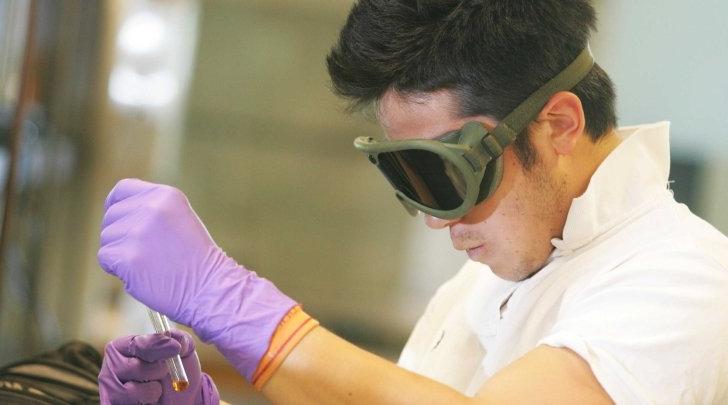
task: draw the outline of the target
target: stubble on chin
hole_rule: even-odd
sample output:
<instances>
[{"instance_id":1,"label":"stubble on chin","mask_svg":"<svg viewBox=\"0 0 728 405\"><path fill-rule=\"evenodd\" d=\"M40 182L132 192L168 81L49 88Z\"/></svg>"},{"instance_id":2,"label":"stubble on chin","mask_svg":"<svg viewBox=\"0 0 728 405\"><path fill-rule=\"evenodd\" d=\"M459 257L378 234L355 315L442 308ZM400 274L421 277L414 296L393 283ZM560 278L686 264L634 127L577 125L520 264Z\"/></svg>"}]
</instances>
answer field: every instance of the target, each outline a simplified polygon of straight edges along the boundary
<instances>
[{"instance_id":1,"label":"stubble on chin","mask_svg":"<svg viewBox=\"0 0 728 405\"><path fill-rule=\"evenodd\" d=\"M529 278L535 274L544 267L545 261L537 260L531 260L523 255L512 255L518 259L505 263L499 263L492 261L489 265L492 272L497 276L502 279L515 282L521 281ZM488 264L486 259L483 263Z\"/></svg>"},{"instance_id":2,"label":"stubble on chin","mask_svg":"<svg viewBox=\"0 0 728 405\"><path fill-rule=\"evenodd\" d=\"M545 267L554 248L551 242L551 238L560 237L563 229L563 224L571 202L567 200L566 180L553 178L541 162L537 161L535 165L524 172L526 186L517 197L516 211L520 214L523 239L506 241L511 251L511 260L507 263L493 263L490 268L498 277L512 281L521 281L529 278Z\"/></svg>"}]
</instances>

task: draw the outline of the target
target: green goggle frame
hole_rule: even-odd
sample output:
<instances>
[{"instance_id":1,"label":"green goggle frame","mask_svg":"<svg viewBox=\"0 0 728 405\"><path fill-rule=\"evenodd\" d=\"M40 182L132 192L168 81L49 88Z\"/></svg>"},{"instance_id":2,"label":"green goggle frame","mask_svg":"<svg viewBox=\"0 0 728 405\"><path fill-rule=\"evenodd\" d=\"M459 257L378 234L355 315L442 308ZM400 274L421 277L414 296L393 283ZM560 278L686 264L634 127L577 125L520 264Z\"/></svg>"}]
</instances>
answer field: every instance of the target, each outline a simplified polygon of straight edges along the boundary
<instances>
[{"instance_id":1,"label":"green goggle frame","mask_svg":"<svg viewBox=\"0 0 728 405\"><path fill-rule=\"evenodd\" d=\"M488 131L480 122L467 122L460 130L447 133L437 139L422 139L391 141L387 140L376 140L370 137L357 137L354 142L355 148L367 154L371 162L376 165L395 189L396 196L413 216L419 211L438 218L453 219L464 216L477 204L489 198L497 188L502 178L503 168L502 153L538 114L554 93L571 89L590 72L595 62L588 45L567 67L532 94L503 119L492 131Z\"/></svg>"}]
</instances>

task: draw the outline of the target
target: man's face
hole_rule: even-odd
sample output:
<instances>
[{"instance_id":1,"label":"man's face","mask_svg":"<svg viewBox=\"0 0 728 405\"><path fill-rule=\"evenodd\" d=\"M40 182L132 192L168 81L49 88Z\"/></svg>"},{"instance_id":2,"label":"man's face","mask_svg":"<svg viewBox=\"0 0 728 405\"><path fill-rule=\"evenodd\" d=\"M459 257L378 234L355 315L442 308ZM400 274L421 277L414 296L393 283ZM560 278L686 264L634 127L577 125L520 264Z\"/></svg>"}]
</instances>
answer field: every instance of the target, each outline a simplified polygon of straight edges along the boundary
<instances>
[{"instance_id":1,"label":"man's face","mask_svg":"<svg viewBox=\"0 0 728 405\"><path fill-rule=\"evenodd\" d=\"M449 228L453 246L458 250L464 250L471 259L489 265L494 273L502 278L515 281L528 277L541 268L552 250L551 239L560 235L570 203L566 197L564 180L554 168L552 160L539 158L534 167L525 171L510 145L503 154L504 166L503 179L493 195L476 206L465 216L450 220L440 219L425 215L426 224L433 229ZM468 121L479 121L491 130L498 123L485 116L457 117L458 105L451 93L446 91L431 93L419 98L405 97L390 90L380 101L378 113L380 122L387 137L393 140L437 138L447 132L459 129ZM547 136L539 133L539 128L532 126L532 136ZM535 143L537 155L542 156L538 146L547 143Z\"/></svg>"}]
</instances>

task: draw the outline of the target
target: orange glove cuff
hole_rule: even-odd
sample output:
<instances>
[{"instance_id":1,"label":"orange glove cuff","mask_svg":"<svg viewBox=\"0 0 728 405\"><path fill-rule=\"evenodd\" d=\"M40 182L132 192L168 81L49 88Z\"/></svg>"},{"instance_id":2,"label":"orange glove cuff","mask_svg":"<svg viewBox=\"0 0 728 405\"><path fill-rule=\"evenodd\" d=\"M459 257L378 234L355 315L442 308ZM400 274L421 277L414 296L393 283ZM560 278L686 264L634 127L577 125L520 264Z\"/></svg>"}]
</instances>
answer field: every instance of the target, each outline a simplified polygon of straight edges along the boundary
<instances>
[{"instance_id":1,"label":"orange glove cuff","mask_svg":"<svg viewBox=\"0 0 728 405\"><path fill-rule=\"evenodd\" d=\"M275 372L288 355L302 339L303 337L316 327L320 323L304 312L300 306L295 306L286 314L278 325L271 339L268 349L262 358L253 376L252 384L257 390L261 390L265 384Z\"/></svg>"}]
</instances>

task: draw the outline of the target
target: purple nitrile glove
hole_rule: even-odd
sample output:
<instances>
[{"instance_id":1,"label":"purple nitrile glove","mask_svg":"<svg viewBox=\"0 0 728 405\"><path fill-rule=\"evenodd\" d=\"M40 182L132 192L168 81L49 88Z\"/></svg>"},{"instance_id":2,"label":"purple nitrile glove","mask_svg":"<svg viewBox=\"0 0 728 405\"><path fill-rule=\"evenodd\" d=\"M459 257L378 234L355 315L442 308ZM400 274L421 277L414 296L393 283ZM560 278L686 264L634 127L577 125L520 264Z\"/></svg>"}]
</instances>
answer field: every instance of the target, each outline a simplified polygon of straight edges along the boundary
<instances>
[{"instance_id":1,"label":"purple nitrile glove","mask_svg":"<svg viewBox=\"0 0 728 405\"><path fill-rule=\"evenodd\" d=\"M201 371L200 365L191 336L183 331L173 330L169 336L159 334L137 335L119 338L107 344L101 370L98 378L101 404L106 405L128 404L199 405L219 404L219 394L211 378ZM164 360L178 354L181 356L190 385L184 391L178 392L173 390L169 373Z\"/></svg>"},{"instance_id":2,"label":"purple nitrile glove","mask_svg":"<svg viewBox=\"0 0 728 405\"><path fill-rule=\"evenodd\" d=\"M168 316L175 321L190 326L203 341L214 344L242 375L250 381L280 321L297 303L282 293L269 281L246 269L227 256L215 243L181 191L175 188L134 179L126 179L119 181L106 199L98 257L101 267L107 272L121 279L127 292L145 305Z\"/></svg>"}]
</instances>

